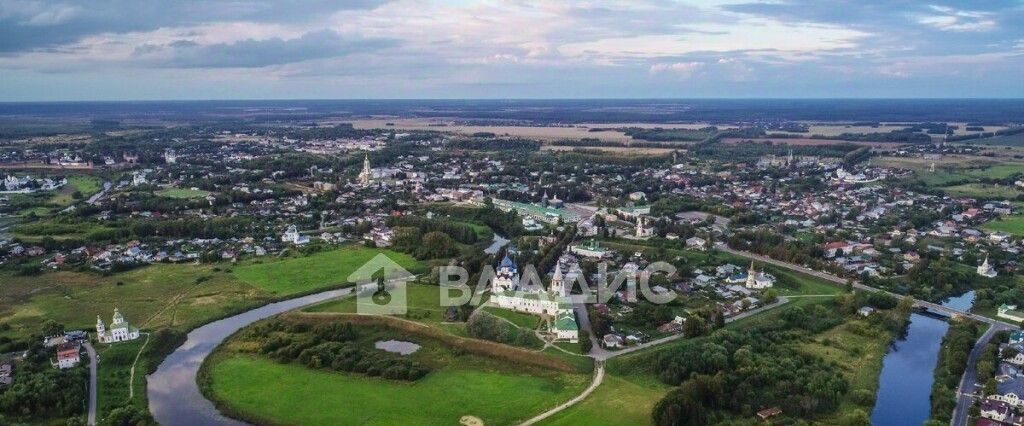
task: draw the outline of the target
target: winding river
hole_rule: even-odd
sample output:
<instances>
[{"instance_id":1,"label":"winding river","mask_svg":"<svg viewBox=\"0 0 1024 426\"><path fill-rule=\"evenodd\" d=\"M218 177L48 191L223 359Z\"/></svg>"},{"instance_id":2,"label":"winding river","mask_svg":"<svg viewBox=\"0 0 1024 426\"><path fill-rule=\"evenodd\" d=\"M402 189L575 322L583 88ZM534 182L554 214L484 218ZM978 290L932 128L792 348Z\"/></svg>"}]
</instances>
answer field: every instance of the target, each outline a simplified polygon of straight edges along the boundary
<instances>
[{"instance_id":1,"label":"winding river","mask_svg":"<svg viewBox=\"0 0 1024 426\"><path fill-rule=\"evenodd\" d=\"M883 366L879 379L879 389L877 394L876 403L871 415L871 423L876 426L893 425L920 425L929 418L931 388L934 381L934 370L937 364L941 342L949 327L947 321L912 312L906 333L895 340L883 360ZM974 300L974 291L948 299L941 304L968 312Z\"/></svg>"},{"instance_id":2,"label":"winding river","mask_svg":"<svg viewBox=\"0 0 1024 426\"><path fill-rule=\"evenodd\" d=\"M347 295L352 293L352 287L322 292L270 304L199 327L188 334L186 342L166 358L152 375L147 376L147 393L149 401L149 408L156 421L165 426L187 426L220 424L245 425L246 423L225 417L201 394L196 380L198 371L204 359L223 341L238 330L254 322L285 312L322 301Z\"/></svg>"}]
</instances>

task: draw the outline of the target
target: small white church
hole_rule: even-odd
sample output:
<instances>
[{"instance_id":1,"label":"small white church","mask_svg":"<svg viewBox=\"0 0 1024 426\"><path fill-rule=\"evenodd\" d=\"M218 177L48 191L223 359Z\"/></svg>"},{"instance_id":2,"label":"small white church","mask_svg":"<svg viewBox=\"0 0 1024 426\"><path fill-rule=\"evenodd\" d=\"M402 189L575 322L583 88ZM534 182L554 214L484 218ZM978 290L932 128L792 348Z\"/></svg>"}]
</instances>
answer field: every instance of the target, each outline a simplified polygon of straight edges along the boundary
<instances>
[{"instance_id":1,"label":"small white church","mask_svg":"<svg viewBox=\"0 0 1024 426\"><path fill-rule=\"evenodd\" d=\"M983 263L978 266L976 270L977 274L989 278L995 278L998 274L994 267L989 264L987 255Z\"/></svg>"},{"instance_id":2,"label":"small white church","mask_svg":"<svg viewBox=\"0 0 1024 426\"><path fill-rule=\"evenodd\" d=\"M549 317L554 319L551 332L560 340L567 340L574 343L578 341L579 333L572 305L568 300L569 287L565 281L560 265L556 266L549 288L528 288L522 284L517 266L514 261L506 255L500 263L492 282L491 290L492 294L490 301L497 307L514 311Z\"/></svg>"},{"instance_id":3,"label":"small white church","mask_svg":"<svg viewBox=\"0 0 1024 426\"><path fill-rule=\"evenodd\" d=\"M113 343L134 340L139 338L140 334L139 330L128 323L124 318L117 308L115 308L111 324L109 328L106 327L101 318L97 315L97 323L96 325L97 337L100 343Z\"/></svg>"}]
</instances>

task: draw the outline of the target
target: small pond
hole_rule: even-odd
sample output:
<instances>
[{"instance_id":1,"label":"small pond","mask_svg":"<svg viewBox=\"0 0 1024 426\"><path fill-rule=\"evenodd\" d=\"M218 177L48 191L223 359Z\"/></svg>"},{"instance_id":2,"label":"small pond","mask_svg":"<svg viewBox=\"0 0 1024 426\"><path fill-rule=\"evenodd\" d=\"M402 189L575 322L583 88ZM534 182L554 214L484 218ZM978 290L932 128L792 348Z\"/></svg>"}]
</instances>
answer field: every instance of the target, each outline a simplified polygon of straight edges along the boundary
<instances>
[{"instance_id":1,"label":"small pond","mask_svg":"<svg viewBox=\"0 0 1024 426\"><path fill-rule=\"evenodd\" d=\"M389 340L385 341L379 341L375 343L375 348L382 350L403 355L409 355L415 352L421 348L420 345L410 342L394 340Z\"/></svg>"}]
</instances>

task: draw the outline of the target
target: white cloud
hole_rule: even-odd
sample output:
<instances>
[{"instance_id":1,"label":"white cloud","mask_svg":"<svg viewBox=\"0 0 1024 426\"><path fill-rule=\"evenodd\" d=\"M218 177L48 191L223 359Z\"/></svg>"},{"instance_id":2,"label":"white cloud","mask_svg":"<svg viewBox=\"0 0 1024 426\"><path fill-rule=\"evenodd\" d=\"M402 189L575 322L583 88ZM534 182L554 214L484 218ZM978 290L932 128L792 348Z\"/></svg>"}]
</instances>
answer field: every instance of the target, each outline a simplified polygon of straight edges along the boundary
<instances>
[{"instance_id":1,"label":"white cloud","mask_svg":"<svg viewBox=\"0 0 1024 426\"><path fill-rule=\"evenodd\" d=\"M689 78L697 71L704 67L704 62L693 62L660 63L651 65L649 72L653 74L671 73L679 76L683 78Z\"/></svg>"},{"instance_id":2,"label":"white cloud","mask_svg":"<svg viewBox=\"0 0 1024 426\"><path fill-rule=\"evenodd\" d=\"M978 11L960 10L944 6L930 5L929 8L937 14L918 16L917 22L943 31L962 32L979 32L990 31L998 28L998 24L994 18L992 13Z\"/></svg>"}]
</instances>

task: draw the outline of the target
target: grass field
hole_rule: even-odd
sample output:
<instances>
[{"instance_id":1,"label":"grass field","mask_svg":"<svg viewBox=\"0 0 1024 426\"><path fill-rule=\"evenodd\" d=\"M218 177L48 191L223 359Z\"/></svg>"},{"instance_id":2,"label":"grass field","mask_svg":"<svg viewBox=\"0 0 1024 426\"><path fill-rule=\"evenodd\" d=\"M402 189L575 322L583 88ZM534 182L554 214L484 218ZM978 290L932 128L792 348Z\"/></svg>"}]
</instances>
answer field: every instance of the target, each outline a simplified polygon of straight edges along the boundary
<instances>
[{"instance_id":1,"label":"grass field","mask_svg":"<svg viewBox=\"0 0 1024 426\"><path fill-rule=\"evenodd\" d=\"M930 186L944 186L950 183L965 181L975 181L981 178L1005 178L1024 171L1024 163L1005 161L988 157L961 155L948 155L938 158L906 157L879 157L874 163L882 166L909 169L915 172L915 179L919 180ZM930 171L931 163L935 163L935 172Z\"/></svg>"},{"instance_id":2,"label":"grass field","mask_svg":"<svg viewBox=\"0 0 1024 426\"><path fill-rule=\"evenodd\" d=\"M1013 187L1009 186L999 186L977 183L970 183L941 188L950 195L970 197L993 198L1014 199L1022 193Z\"/></svg>"},{"instance_id":3,"label":"grass field","mask_svg":"<svg viewBox=\"0 0 1024 426\"><path fill-rule=\"evenodd\" d=\"M162 190L156 191L155 194L161 196L171 198L184 199L203 198L210 194L210 192L202 190L185 188L168 188Z\"/></svg>"},{"instance_id":4,"label":"grass field","mask_svg":"<svg viewBox=\"0 0 1024 426\"><path fill-rule=\"evenodd\" d=\"M487 312L504 319L522 328L530 329L534 329L537 327L540 317L520 312L516 312L511 310L494 307L487 307L482 308Z\"/></svg>"},{"instance_id":5,"label":"grass field","mask_svg":"<svg viewBox=\"0 0 1024 426\"><path fill-rule=\"evenodd\" d=\"M1000 231L1019 236L1024 236L1024 215L1010 215L985 223L982 228L994 231Z\"/></svg>"},{"instance_id":6,"label":"grass field","mask_svg":"<svg viewBox=\"0 0 1024 426\"><path fill-rule=\"evenodd\" d=\"M73 195L76 191L81 193L84 199L95 193L100 191L102 187L102 180L94 176L77 175L68 177L68 183L51 198L50 202L62 206L70 205L74 200Z\"/></svg>"},{"instance_id":7,"label":"grass field","mask_svg":"<svg viewBox=\"0 0 1024 426\"><path fill-rule=\"evenodd\" d=\"M972 140L961 142L967 144L990 145L1020 146L1024 145L1024 132L1012 135L1004 136L997 136L990 138Z\"/></svg>"},{"instance_id":8,"label":"grass field","mask_svg":"<svg viewBox=\"0 0 1024 426\"><path fill-rule=\"evenodd\" d=\"M96 349L100 359L97 370L97 418L101 419L113 409L124 405L129 402L129 386L134 387L134 394L130 402L141 408L146 409L147 405L146 386L144 375L146 371L146 357L139 357L134 383L129 383L131 365L148 337L144 336L142 338L132 341L108 345L102 344L96 344Z\"/></svg>"},{"instance_id":9,"label":"grass field","mask_svg":"<svg viewBox=\"0 0 1024 426\"><path fill-rule=\"evenodd\" d=\"M540 423L547 426L568 425L646 425L651 423L651 413L654 405L673 388L649 376L623 376L606 373L602 384L586 399Z\"/></svg>"},{"instance_id":10,"label":"grass field","mask_svg":"<svg viewBox=\"0 0 1024 426\"><path fill-rule=\"evenodd\" d=\"M407 285L406 298L408 315L405 317L430 325L436 325L443 321L446 309L440 306L440 297L441 287L429 285L411 283ZM353 297L347 297L318 304L303 310L307 312L357 313L358 298ZM457 297L459 292L453 292L451 297Z\"/></svg>"},{"instance_id":11,"label":"grass field","mask_svg":"<svg viewBox=\"0 0 1024 426\"><path fill-rule=\"evenodd\" d=\"M803 352L821 357L840 366L839 372L850 382L850 388L841 402L834 420L840 420L839 413L845 413L857 409L869 411L873 407L860 405L853 401L852 395L859 390L870 392L873 396L877 394L882 362L893 336L877 328L873 328L864 320L853 320L814 336L811 342L803 343L799 347Z\"/></svg>"},{"instance_id":12,"label":"grass field","mask_svg":"<svg viewBox=\"0 0 1024 426\"><path fill-rule=\"evenodd\" d=\"M314 370L296 364L279 364L270 360L240 355L219 361L211 367L212 392L231 408L277 424L332 425L374 424L413 425L457 424L462 415L472 415L480 418L488 425L514 424L572 397L584 386L588 378L583 375L542 377L508 371L485 371L457 366L433 372L423 379L411 384L351 374Z\"/></svg>"},{"instance_id":13,"label":"grass field","mask_svg":"<svg viewBox=\"0 0 1024 426\"><path fill-rule=\"evenodd\" d=\"M408 270L415 273L423 268L422 264L409 255L388 250L354 245L333 250L316 253L309 256L288 258L248 264L234 268L234 275L241 280L272 293L280 295L306 292L347 283L348 276L377 255L382 253Z\"/></svg>"},{"instance_id":14,"label":"grass field","mask_svg":"<svg viewBox=\"0 0 1024 426\"><path fill-rule=\"evenodd\" d=\"M11 329L0 334L15 337L25 337L37 331L44 320L52 319L72 329L93 329L98 314L108 321L116 306L132 324L144 329L171 327L188 330L225 314L268 302L272 296L267 292L244 283L229 273L216 270L215 266L157 264L109 276L86 272L59 271L35 276L0 275L0 323L11 324Z\"/></svg>"}]
</instances>

